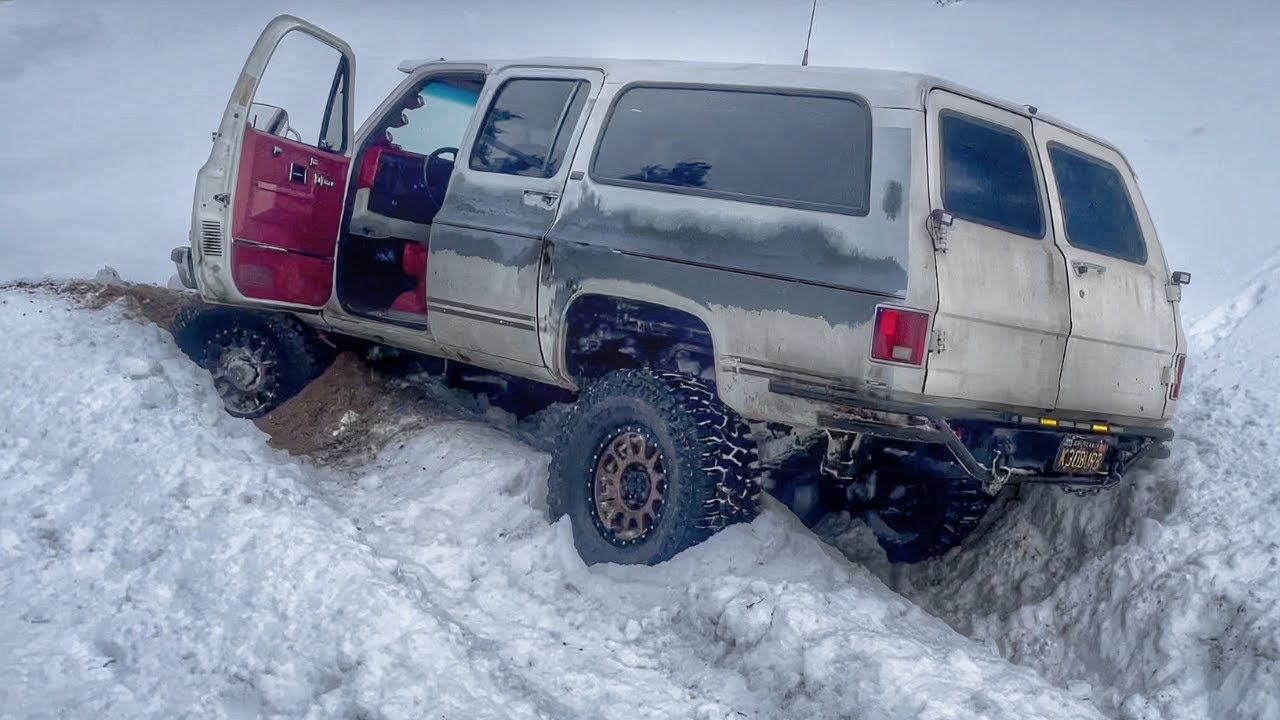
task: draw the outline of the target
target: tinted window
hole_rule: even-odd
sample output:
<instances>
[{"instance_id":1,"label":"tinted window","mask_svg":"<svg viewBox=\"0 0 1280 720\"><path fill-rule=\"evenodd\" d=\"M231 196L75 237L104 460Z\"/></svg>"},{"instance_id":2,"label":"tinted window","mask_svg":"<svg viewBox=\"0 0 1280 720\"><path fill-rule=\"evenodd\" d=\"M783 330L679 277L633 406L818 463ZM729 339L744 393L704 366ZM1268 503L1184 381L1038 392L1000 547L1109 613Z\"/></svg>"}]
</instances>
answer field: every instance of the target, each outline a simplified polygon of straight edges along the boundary
<instances>
[{"instance_id":1,"label":"tinted window","mask_svg":"<svg viewBox=\"0 0 1280 720\"><path fill-rule=\"evenodd\" d=\"M941 118L943 203L945 209L962 218L1031 237L1041 238L1044 233L1043 211L1039 188L1029 148L1021 135L1010 129L973 118L945 112Z\"/></svg>"},{"instance_id":2,"label":"tinted window","mask_svg":"<svg viewBox=\"0 0 1280 720\"><path fill-rule=\"evenodd\" d=\"M1140 227L1123 178L1113 165L1057 144L1049 144L1050 160L1058 187L1068 242L1074 246L1142 264L1146 262L1147 254Z\"/></svg>"},{"instance_id":3,"label":"tinted window","mask_svg":"<svg viewBox=\"0 0 1280 720\"><path fill-rule=\"evenodd\" d=\"M471 169L489 172L545 178L555 175L563 161L569 140L587 96L587 83L579 80L522 79L509 81L500 88L483 124L470 160Z\"/></svg>"},{"instance_id":4,"label":"tinted window","mask_svg":"<svg viewBox=\"0 0 1280 720\"><path fill-rule=\"evenodd\" d=\"M594 160L593 176L605 182L642 183L759 200L837 208L856 213L866 213L869 190L870 124L868 108L853 99L699 88L636 87L624 92L615 104Z\"/></svg>"}]
</instances>

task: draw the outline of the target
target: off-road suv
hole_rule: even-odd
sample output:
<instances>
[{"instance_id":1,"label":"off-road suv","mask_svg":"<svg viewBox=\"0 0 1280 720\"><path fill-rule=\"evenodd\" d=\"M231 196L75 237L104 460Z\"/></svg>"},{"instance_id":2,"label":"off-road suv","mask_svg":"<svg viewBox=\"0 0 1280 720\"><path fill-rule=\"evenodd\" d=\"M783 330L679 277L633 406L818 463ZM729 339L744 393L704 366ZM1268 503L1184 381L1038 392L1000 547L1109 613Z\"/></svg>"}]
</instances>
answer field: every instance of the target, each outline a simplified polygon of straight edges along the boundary
<instances>
[{"instance_id":1,"label":"off-road suv","mask_svg":"<svg viewBox=\"0 0 1280 720\"><path fill-rule=\"evenodd\" d=\"M1005 483L1053 483L1084 492L1111 486L1141 460L1164 454L1181 382L1185 346L1177 309L1185 273L1170 273L1129 164L1112 145L1040 114L933 77L877 70L590 59L403 63L404 80L357 131L353 123L351 50L339 38L287 15L267 26L237 81L196 187L190 245L173 251L180 276L208 305L181 316L174 331L183 347L213 372L230 412L255 417L280 403L324 369L326 338L357 338L553 385L578 394L550 466L549 501L553 516L569 515L578 549L588 562L656 563L755 513L762 485L807 517L835 505L864 515L894 562L932 557L960 543Z\"/></svg>"}]
</instances>

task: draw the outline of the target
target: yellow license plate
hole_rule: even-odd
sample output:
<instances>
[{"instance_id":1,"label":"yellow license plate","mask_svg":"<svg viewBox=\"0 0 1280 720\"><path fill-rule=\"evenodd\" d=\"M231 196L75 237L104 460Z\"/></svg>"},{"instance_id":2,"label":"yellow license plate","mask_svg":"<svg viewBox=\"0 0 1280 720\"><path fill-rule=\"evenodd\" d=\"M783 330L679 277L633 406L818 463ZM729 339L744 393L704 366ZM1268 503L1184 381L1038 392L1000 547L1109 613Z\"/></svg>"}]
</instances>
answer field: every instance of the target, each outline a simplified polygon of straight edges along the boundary
<instances>
[{"instance_id":1,"label":"yellow license plate","mask_svg":"<svg viewBox=\"0 0 1280 720\"><path fill-rule=\"evenodd\" d=\"M1106 438L1094 436L1083 436L1074 435L1065 437L1056 456L1054 468L1056 472L1075 474L1096 474L1105 472L1105 465L1110 445Z\"/></svg>"}]
</instances>

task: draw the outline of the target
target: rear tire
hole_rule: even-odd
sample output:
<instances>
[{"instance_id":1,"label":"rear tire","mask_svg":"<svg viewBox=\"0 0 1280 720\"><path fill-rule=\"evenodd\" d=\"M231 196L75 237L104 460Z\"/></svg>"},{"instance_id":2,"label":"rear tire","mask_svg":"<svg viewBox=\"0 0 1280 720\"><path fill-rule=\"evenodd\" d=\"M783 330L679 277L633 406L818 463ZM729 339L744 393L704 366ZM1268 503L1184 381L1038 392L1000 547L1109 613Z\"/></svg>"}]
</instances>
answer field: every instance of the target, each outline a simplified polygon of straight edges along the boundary
<instances>
[{"instance_id":1,"label":"rear tire","mask_svg":"<svg viewBox=\"0 0 1280 720\"><path fill-rule=\"evenodd\" d=\"M720 402L712 384L687 375L638 370L613 371L584 390L565 422L550 468L548 502L552 519L568 514L576 548L587 565L603 562L653 565L703 541L727 525L752 519L758 513L760 486L754 470L755 449L741 420Z\"/></svg>"},{"instance_id":2,"label":"rear tire","mask_svg":"<svg viewBox=\"0 0 1280 720\"><path fill-rule=\"evenodd\" d=\"M229 308L192 305L177 313L171 329L178 347L199 365L209 371L227 412L235 417L252 418L261 417L291 398L322 373L333 360L334 353L315 333L291 316Z\"/></svg>"},{"instance_id":3,"label":"rear tire","mask_svg":"<svg viewBox=\"0 0 1280 720\"><path fill-rule=\"evenodd\" d=\"M982 482L971 477L957 462L918 456L896 457L886 453L878 460L867 480L871 500L863 518L874 532L890 563L914 563L940 556L960 544L978 526L994 499L982 490Z\"/></svg>"}]
</instances>

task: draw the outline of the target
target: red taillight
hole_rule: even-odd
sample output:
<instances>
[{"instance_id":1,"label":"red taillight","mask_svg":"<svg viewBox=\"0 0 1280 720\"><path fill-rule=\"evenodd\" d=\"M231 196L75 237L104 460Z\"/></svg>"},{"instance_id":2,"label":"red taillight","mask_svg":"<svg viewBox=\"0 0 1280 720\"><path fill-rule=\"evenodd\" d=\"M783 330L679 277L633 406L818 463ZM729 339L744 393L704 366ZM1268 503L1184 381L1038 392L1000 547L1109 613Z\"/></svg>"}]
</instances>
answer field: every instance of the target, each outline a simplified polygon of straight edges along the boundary
<instances>
[{"instance_id":1,"label":"red taillight","mask_svg":"<svg viewBox=\"0 0 1280 720\"><path fill-rule=\"evenodd\" d=\"M890 306L883 306L876 309L876 314L872 347L872 358L881 361L918 365L922 364L926 346L929 318L929 314Z\"/></svg>"},{"instance_id":2,"label":"red taillight","mask_svg":"<svg viewBox=\"0 0 1280 720\"><path fill-rule=\"evenodd\" d=\"M1170 388L1170 399L1177 400L1179 397L1182 383L1186 357L1185 355L1176 355L1174 365L1173 381Z\"/></svg>"}]
</instances>

